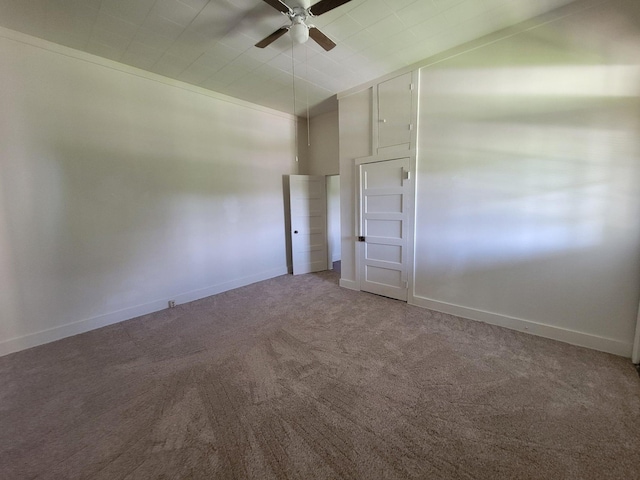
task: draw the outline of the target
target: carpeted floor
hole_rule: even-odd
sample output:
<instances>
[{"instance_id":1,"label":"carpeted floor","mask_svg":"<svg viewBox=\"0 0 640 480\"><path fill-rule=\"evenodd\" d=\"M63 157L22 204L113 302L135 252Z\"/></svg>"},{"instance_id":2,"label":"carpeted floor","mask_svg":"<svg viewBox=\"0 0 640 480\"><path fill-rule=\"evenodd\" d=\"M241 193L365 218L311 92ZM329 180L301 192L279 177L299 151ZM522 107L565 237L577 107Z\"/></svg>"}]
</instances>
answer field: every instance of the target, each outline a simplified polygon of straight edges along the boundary
<instances>
[{"instance_id":1,"label":"carpeted floor","mask_svg":"<svg viewBox=\"0 0 640 480\"><path fill-rule=\"evenodd\" d=\"M0 358L0 479L15 479L407 479L640 479L640 380L630 360L413 307L397 301L339 288L337 273L325 272L296 277L284 276L64 340Z\"/></svg>"}]
</instances>

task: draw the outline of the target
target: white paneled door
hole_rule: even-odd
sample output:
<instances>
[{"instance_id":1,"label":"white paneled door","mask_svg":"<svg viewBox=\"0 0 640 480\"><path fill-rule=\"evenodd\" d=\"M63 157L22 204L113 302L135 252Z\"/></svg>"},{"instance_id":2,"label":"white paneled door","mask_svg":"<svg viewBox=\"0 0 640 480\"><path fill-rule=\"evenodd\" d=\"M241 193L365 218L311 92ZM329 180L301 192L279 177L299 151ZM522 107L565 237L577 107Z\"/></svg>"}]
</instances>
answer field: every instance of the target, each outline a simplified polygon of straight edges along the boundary
<instances>
[{"instance_id":1,"label":"white paneled door","mask_svg":"<svg viewBox=\"0 0 640 480\"><path fill-rule=\"evenodd\" d=\"M361 244L359 261L361 290L406 301L408 290L408 225L409 221L408 204L410 196L409 158L403 158L360 164L360 198Z\"/></svg>"},{"instance_id":2,"label":"white paneled door","mask_svg":"<svg viewBox=\"0 0 640 480\"><path fill-rule=\"evenodd\" d=\"M294 275L326 270L328 265L327 254L327 225L325 176L290 175L290 192L291 237L293 270Z\"/></svg>"}]
</instances>

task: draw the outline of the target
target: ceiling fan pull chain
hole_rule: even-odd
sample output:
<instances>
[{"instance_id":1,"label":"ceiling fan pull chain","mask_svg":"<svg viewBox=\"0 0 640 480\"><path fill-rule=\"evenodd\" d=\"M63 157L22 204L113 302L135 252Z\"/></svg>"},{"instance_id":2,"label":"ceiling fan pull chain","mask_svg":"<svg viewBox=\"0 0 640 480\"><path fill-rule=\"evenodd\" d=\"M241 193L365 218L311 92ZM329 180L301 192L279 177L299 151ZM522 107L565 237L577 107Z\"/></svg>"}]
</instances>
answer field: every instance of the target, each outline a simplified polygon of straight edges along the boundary
<instances>
[{"instance_id":1,"label":"ceiling fan pull chain","mask_svg":"<svg viewBox=\"0 0 640 480\"><path fill-rule=\"evenodd\" d=\"M292 71L292 79L293 101L293 105L294 127L294 136L296 152L296 161L298 161L298 157L297 153L298 147L298 124L296 112L296 99L295 76L295 72L294 49L295 43L292 38L291 45L291 49Z\"/></svg>"},{"instance_id":2,"label":"ceiling fan pull chain","mask_svg":"<svg viewBox=\"0 0 640 480\"><path fill-rule=\"evenodd\" d=\"M306 105L307 127L307 136L308 146L311 146L310 139L310 127L309 104L309 98L308 94L309 88L308 62L308 47L309 46L305 45L305 52L306 86Z\"/></svg>"}]
</instances>

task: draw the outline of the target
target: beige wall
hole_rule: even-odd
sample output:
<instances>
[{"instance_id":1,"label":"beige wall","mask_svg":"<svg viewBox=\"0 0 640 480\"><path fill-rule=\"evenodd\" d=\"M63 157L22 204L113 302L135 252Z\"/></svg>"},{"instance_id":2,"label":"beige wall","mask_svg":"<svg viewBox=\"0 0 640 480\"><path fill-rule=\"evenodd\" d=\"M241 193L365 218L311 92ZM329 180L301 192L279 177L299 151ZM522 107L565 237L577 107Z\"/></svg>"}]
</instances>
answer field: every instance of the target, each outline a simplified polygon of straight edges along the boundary
<instances>
[{"instance_id":1,"label":"beige wall","mask_svg":"<svg viewBox=\"0 0 640 480\"><path fill-rule=\"evenodd\" d=\"M180 303L287 272L283 188L283 175L297 173L293 117L238 101L3 29L0 33L0 253L0 354L37 344L166 307L169 298Z\"/></svg>"}]
</instances>

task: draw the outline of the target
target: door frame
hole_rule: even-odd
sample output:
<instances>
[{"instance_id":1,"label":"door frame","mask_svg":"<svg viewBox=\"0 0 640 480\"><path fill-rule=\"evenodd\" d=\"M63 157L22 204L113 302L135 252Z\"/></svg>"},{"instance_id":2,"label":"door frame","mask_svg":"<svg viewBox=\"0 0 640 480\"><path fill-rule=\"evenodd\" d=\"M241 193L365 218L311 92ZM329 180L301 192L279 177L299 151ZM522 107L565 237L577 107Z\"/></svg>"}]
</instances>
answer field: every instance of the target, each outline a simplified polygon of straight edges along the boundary
<instances>
[{"instance_id":1,"label":"door frame","mask_svg":"<svg viewBox=\"0 0 640 480\"><path fill-rule=\"evenodd\" d=\"M357 241L358 237L363 235L362 205L363 201L361 170L360 166L364 164L375 163L398 159L409 158L409 175L410 183L407 204L409 209L408 213L407 238L407 304L413 304L415 251L415 218L416 210L415 206L416 190L416 163L417 153L415 149L409 150L400 150L393 152L387 152L354 159L356 189L355 210L354 214L355 224L354 238L356 239L355 258L355 282L359 290L361 290L361 259L365 243Z\"/></svg>"},{"instance_id":2,"label":"door frame","mask_svg":"<svg viewBox=\"0 0 640 480\"><path fill-rule=\"evenodd\" d=\"M333 265L332 250L335 245L330 235L329 228L330 211L329 206L330 199L329 196L329 177L338 177L338 201L340 201L340 174L330 174L325 176L326 195L327 207L327 259L328 269L331 270L333 269ZM340 220L340 208L338 208L337 215L338 223L338 227L342 226L341 225ZM341 231L338 236L337 243L341 247Z\"/></svg>"},{"instance_id":3,"label":"door frame","mask_svg":"<svg viewBox=\"0 0 640 480\"><path fill-rule=\"evenodd\" d=\"M632 355L632 363L636 364L640 364L640 307L639 309L637 319L636 329L635 334Z\"/></svg>"}]
</instances>

